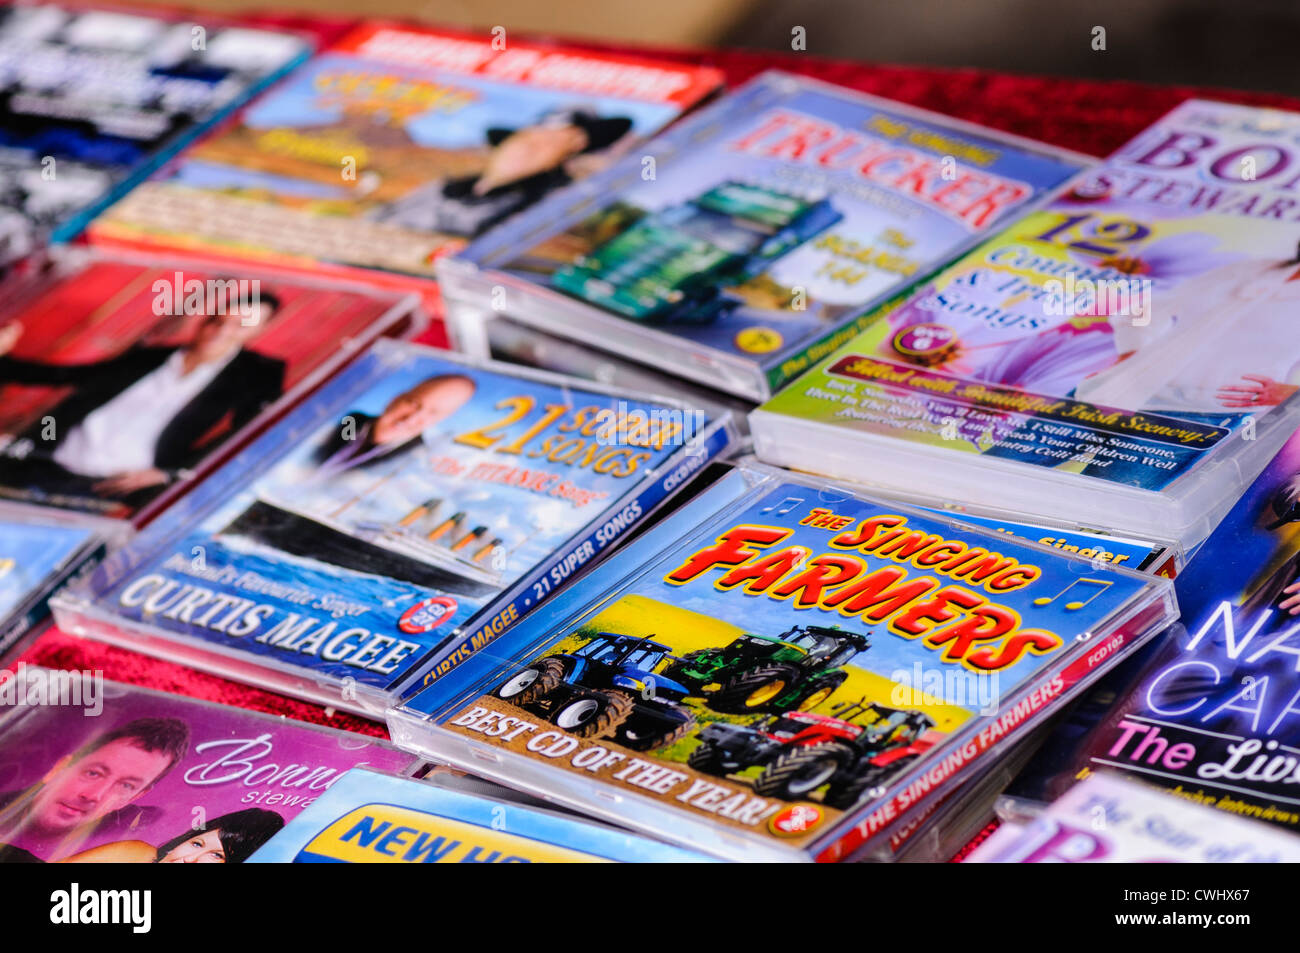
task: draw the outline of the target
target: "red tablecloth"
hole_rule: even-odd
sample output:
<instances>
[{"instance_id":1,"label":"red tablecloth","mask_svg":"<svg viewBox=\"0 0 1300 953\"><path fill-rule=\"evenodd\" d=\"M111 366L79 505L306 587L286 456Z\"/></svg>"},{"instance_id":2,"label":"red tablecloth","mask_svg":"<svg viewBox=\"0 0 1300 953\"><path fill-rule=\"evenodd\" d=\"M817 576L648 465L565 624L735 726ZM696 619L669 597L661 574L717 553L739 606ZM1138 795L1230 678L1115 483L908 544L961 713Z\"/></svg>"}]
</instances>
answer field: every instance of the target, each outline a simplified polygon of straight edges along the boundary
<instances>
[{"instance_id":1,"label":"red tablecloth","mask_svg":"<svg viewBox=\"0 0 1300 953\"><path fill-rule=\"evenodd\" d=\"M951 115L1082 152L1105 156L1179 102L1192 97L1215 98L1248 104L1300 109L1300 101L1283 96L1182 86L1156 87L1127 82L1102 82L1001 74L975 70L940 70L829 61L802 54L674 50L638 50L673 60L704 63L720 68L734 85L765 69L780 68ZM26 662L71 669L101 670L107 678L377 735L385 734L382 726L176 666L50 630L20 656Z\"/></svg>"}]
</instances>

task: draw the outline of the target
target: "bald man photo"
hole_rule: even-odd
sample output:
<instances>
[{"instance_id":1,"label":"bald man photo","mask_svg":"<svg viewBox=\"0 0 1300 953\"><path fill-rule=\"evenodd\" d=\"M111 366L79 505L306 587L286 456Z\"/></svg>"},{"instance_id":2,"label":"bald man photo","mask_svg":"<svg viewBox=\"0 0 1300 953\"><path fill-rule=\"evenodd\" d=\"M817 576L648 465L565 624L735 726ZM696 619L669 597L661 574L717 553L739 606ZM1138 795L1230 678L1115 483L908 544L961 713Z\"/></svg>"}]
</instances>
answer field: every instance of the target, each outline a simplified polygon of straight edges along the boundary
<instances>
[{"instance_id":1,"label":"bald man photo","mask_svg":"<svg viewBox=\"0 0 1300 953\"><path fill-rule=\"evenodd\" d=\"M391 399L378 417L358 412L345 415L333 436L317 454L318 478L327 478L367 466L405 452L417 445L426 429L450 417L473 397L476 389L475 381L464 375L448 374L428 378Z\"/></svg>"}]
</instances>

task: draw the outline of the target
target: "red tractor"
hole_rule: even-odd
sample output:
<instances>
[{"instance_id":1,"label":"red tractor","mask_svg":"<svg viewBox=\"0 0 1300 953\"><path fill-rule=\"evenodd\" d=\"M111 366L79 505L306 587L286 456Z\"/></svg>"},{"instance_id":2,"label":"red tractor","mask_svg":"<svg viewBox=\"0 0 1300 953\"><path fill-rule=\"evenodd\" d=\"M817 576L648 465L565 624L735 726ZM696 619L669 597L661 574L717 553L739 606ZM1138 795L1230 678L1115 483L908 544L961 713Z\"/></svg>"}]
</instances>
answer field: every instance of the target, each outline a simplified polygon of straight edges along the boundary
<instances>
[{"instance_id":1,"label":"red tractor","mask_svg":"<svg viewBox=\"0 0 1300 953\"><path fill-rule=\"evenodd\" d=\"M808 799L821 786L828 785L821 801L829 806L846 809L857 803L867 791L882 784L931 747L934 741L926 735L934 726L933 718L921 711L895 709L863 701L836 706L830 716L804 711L788 711L747 726L714 721L697 733L702 743L688 755L689 766L704 773L723 776L758 764L764 769L752 782L756 794L791 800Z\"/></svg>"}]
</instances>

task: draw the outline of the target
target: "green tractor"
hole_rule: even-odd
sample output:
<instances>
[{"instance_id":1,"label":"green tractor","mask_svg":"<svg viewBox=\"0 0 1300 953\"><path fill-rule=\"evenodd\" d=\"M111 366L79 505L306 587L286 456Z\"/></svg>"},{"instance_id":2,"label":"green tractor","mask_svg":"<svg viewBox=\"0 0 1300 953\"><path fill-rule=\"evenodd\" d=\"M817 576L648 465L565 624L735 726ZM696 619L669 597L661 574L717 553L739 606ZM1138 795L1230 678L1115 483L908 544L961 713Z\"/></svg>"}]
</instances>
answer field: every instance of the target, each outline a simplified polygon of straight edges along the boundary
<instances>
[{"instance_id":1,"label":"green tractor","mask_svg":"<svg viewBox=\"0 0 1300 953\"><path fill-rule=\"evenodd\" d=\"M665 675L687 687L694 696L702 697L710 708L720 713L751 714L811 709L825 701L849 676L842 666L871 645L867 636L831 626L796 626L775 638L751 634L742 635L725 647L688 652L664 671Z\"/></svg>"}]
</instances>

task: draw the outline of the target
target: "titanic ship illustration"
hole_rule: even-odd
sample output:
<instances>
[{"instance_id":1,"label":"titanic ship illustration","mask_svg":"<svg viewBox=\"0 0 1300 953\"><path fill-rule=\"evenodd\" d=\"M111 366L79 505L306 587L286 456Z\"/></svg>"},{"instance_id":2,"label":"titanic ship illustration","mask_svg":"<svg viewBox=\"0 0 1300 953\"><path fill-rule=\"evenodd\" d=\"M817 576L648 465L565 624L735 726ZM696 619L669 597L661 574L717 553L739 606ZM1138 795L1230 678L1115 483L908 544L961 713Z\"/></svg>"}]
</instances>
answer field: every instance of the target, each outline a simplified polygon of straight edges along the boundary
<instances>
[{"instance_id":1,"label":"titanic ship illustration","mask_svg":"<svg viewBox=\"0 0 1300 953\"><path fill-rule=\"evenodd\" d=\"M465 597L487 596L502 587L502 569L508 555L501 538L493 535L485 521L479 524L464 510L454 510L447 500L434 498L417 505L394 523L362 522L349 525L338 520L360 497L354 497L326 515L301 511L288 501L261 496L221 531L222 535L240 536L293 555L308 558L357 572L381 576Z\"/></svg>"}]
</instances>

